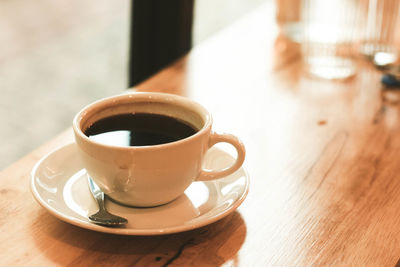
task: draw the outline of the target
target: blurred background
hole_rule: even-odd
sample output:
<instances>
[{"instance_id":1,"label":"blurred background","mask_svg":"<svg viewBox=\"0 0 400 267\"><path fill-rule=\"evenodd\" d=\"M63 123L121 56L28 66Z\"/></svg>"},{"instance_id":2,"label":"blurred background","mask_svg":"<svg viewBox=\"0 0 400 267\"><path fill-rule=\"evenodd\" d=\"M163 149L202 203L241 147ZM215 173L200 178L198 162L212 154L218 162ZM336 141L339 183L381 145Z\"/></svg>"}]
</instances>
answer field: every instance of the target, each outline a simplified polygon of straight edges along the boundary
<instances>
[{"instance_id":1,"label":"blurred background","mask_svg":"<svg viewBox=\"0 0 400 267\"><path fill-rule=\"evenodd\" d=\"M74 114L85 105L97 99L122 92L128 87L128 62L131 1L123 0L114 1L108 0L89 1L85 0L61 0L57 1L47 0L28 1L24 0L0 0L0 121L1 125L0 136L0 170L53 137L71 125ZM194 8L193 43L194 47L240 18L260 5L273 0L196 0Z\"/></svg>"}]
</instances>

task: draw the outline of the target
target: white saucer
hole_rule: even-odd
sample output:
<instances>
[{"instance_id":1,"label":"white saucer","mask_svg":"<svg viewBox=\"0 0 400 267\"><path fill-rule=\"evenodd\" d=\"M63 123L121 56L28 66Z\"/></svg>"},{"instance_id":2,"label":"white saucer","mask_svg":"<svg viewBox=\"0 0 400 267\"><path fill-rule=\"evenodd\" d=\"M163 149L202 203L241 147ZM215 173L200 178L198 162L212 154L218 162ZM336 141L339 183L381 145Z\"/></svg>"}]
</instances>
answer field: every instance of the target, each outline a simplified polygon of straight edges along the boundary
<instances>
[{"instance_id":1,"label":"white saucer","mask_svg":"<svg viewBox=\"0 0 400 267\"><path fill-rule=\"evenodd\" d=\"M233 174L221 179L207 182L195 182L186 190L184 195L172 202L162 206L150 208L133 208L119 205L111 201L106 201L106 207L110 212L128 218L128 224L121 228L114 228L99 226L88 221L88 215L97 211L97 205L88 188L85 169L77 154L77 148L75 144L69 144L47 155L37 163L32 172L31 179L31 189L36 200L52 214L64 221L80 227L101 232L124 235L159 235L180 232L194 229L219 220L234 211L243 201L248 193L249 183L249 176L243 167ZM234 161L228 153L213 147L206 155L205 168L219 169L227 166Z\"/></svg>"}]
</instances>

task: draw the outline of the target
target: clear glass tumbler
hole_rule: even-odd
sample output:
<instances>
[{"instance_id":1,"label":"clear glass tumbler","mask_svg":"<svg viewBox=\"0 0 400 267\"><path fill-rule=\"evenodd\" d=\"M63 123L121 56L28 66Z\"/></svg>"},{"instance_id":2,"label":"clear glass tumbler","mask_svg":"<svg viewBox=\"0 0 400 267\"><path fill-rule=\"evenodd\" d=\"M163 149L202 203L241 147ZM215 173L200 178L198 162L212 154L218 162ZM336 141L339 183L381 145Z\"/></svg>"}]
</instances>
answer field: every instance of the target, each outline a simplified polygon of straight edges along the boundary
<instances>
[{"instance_id":1,"label":"clear glass tumbler","mask_svg":"<svg viewBox=\"0 0 400 267\"><path fill-rule=\"evenodd\" d=\"M360 18L363 31L361 37L359 50L361 54L372 60L376 61L377 64L382 65L393 63L398 59L399 53L399 44L398 46L400 19L400 0L363 0L363 6L362 6Z\"/></svg>"},{"instance_id":2,"label":"clear glass tumbler","mask_svg":"<svg viewBox=\"0 0 400 267\"><path fill-rule=\"evenodd\" d=\"M303 36L302 45L302 50L305 68L310 75L326 79L345 79L355 74L356 70L354 47L356 39L356 34L357 26L356 19L357 15L358 1L344 0L302 0L302 7Z\"/></svg>"}]
</instances>

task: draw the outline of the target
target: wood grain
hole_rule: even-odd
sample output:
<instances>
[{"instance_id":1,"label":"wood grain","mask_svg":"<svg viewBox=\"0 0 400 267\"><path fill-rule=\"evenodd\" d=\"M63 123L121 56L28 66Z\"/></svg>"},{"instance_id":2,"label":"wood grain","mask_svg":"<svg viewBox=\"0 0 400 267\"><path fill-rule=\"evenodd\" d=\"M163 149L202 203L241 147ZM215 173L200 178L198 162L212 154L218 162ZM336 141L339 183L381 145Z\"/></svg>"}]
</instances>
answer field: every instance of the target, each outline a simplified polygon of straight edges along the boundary
<instances>
[{"instance_id":1,"label":"wood grain","mask_svg":"<svg viewBox=\"0 0 400 267\"><path fill-rule=\"evenodd\" d=\"M380 84L380 74L365 62L359 61L357 76L344 82L313 80L304 73L298 47L279 35L270 6L264 6L196 48L188 55L136 87L136 91L159 91L185 95L203 103L214 116L214 130L232 133L240 137L246 145L247 153L245 164L251 179L250 193L239 209L225 219L197 230L165 236L151 237L116 236L89 231L61 222L39 206L30 195L28 184L30 171L37 160L60 145L72 140L70 130L36 150L0 173L0 212L3 216L0 220L0 265L81 266L93 265L138 266L366 266L396 266L400 257L400 178L400 131L399 92L383 89Z\"/></svg>"}]
</instances>

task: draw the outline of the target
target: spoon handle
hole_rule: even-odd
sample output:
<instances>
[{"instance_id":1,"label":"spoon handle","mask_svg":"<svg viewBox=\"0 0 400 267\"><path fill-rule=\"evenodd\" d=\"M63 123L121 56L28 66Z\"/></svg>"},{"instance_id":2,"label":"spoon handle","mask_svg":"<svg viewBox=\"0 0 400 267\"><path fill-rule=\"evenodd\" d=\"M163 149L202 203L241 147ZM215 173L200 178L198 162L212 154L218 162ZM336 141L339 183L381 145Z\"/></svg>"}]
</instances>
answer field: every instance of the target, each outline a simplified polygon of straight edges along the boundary
<instances>
[{"instance_id":1,"label":"spoon handle","mask_svg":"<svg viewBox=\"0 0 400 267\"><path fill-rule=\"evenodd\" d=\"M92 179L89 175L88 177L88 182L90 190L92 193L92 194L98 203L100 210L104 210L105 209L104 200L104 194L94 181Z\"/></svg>"}]
</instances>

